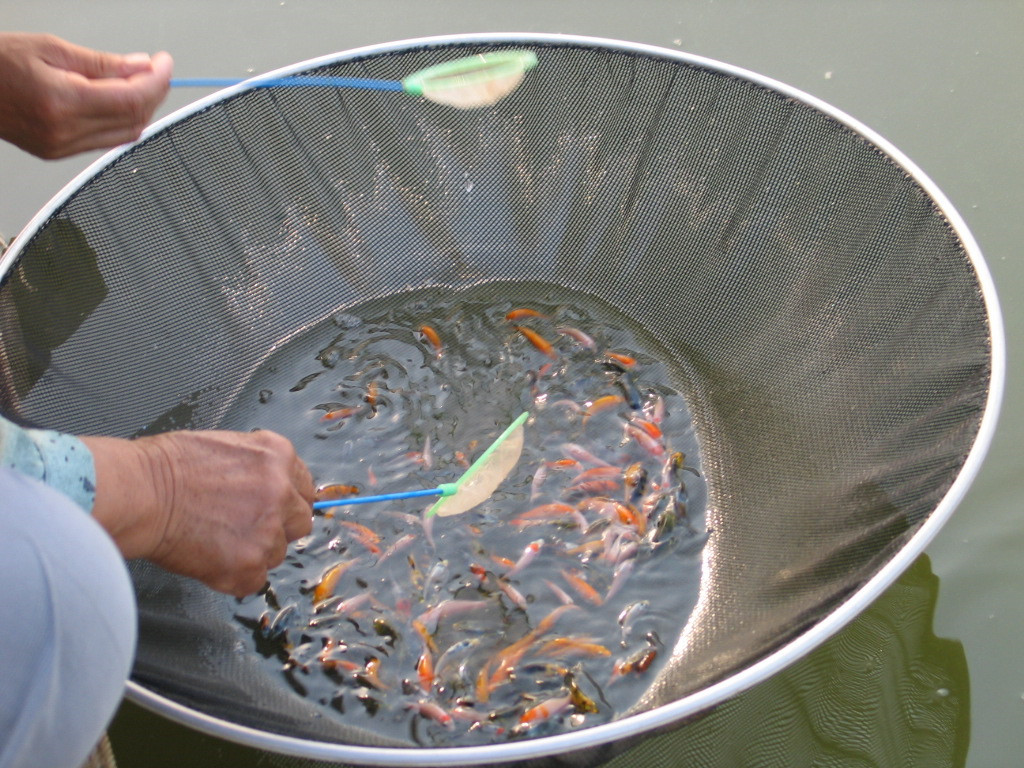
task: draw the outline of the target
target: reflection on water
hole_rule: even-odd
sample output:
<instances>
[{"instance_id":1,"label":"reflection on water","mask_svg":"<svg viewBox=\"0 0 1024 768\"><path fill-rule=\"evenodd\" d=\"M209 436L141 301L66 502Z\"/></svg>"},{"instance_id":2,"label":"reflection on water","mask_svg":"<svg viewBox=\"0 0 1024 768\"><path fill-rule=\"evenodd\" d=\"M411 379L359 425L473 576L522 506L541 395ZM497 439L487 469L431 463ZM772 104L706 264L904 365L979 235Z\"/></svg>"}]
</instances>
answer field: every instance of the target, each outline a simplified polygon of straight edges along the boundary
<instances>
[{"instance_id":1,"label":"reflection on water","mask_svg":"<svg viewBox=\"0 0 1024 768\"><path fill-rule=\"evenodd\" d=\"M653 737L608 763L608 768L719 768L826 766L964 766L970 738L969 677L961 642L934 636L932 623L939 582L924 554L891 588L851 624L802 661L687 725ZM182 765L215 765L222 768L323 766L327 764L262 753L183 728L129 704L123 707L110 731L120 768L177 768ZM176 744L173 754L159 748L168 743Z\"/></svg>"},{"instance_id":2,"label":"reflection on water","mask_svg":"<svg viewBox=\"0 0 1024 768\"><path fill-rule=\"evenodd\" d=\"M711 714L680 729L653 738L609 763L610 768L736 766L962 766L965 762L970 733L969 682L965 653L959 641L935 637L931 629L939 579L932 574L929 559L923 555L887 592L849 626L802 661L720 706Z\"/></svg>"}]
</instances>

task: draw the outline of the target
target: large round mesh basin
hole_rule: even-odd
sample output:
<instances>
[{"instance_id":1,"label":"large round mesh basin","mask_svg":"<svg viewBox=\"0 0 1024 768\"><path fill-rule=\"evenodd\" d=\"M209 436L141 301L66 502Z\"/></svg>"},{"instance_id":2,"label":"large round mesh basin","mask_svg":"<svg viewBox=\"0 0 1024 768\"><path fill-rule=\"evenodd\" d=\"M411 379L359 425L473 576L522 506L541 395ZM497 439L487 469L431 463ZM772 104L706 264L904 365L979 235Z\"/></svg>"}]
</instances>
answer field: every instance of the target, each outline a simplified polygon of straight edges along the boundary
<instances>
[{"instance_id":1,"label":"large round mesh basin","mask_svg":"<svg viewBox=\"0 0 1024 768\"><path fill-rule=\"evenodd\" d=\"M1001 325L986 267L958 215L931 182L888 142L840 112L783 84L698 57L625 43L563 36L491 35L412 41L319 58L278 72L398 79L423 67L485 50L531 47L540 61L517 91L493 107L465 112L397 94L318 88L228 89L154 125L139 142L105 156L60 194L15 241L2 262L3 406L17 420L72 432L133 436L172 428L215 428L260 361L295 334L350 306L424 289L454 291L493 282L514 297L517 285L545 284L602 301L630 319L666 349L692 411L708 498L698 601L679 638L664 639L674 654L633 711L611 723L555 736L470 748L420 749L380 742L313 714L239 652L230 599L147 566L135 567L142 634L129 696L183 723L231 739L300 757L366 764L476 764L538 759L595 764L644 732L681 723L799 658L854 617L913 561L958 503L975 474L993 429L1003 377Z\"/></svg>"}]
</instances>

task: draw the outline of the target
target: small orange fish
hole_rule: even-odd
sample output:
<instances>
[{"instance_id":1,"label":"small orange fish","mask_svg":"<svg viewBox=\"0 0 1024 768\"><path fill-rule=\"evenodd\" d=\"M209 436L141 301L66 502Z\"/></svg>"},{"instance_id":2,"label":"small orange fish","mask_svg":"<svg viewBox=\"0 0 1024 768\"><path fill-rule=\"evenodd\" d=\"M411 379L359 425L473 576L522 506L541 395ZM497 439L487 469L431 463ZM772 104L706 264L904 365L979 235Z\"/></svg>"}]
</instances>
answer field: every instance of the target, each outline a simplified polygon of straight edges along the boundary
<instances>
[{"instance_id":1,"label":"small orange fish","mask_svg":"<svg viewBox=\"0 0 1024 768\"><path fill-rule=\"evenodd\" d=\"M366 526L354 521L342 520L339 524L348 528L359 542L373 554L380 554L381 551L378 545L380 538L377 534Z\"/></svg>"},{"instance_id":2,"label":"small orange fish","mask_svg":"<svg viewBox=\"0 0 1024 768\"><path fill-rule=\"evenodd\" d=\"M314 604L318 604L327 599L333 596L340 577L357 561L354 559L336 564L327 569L315 587L313 593L313 600Z\"/></svg>"},{"instance_id":3,"label":"small orange fish","mask_svg":"<svg viewBox=\"0 0 1024 768\"><path fill-rule=\"evenodd\" d=\"M477 698L484 703L488 700L491 690L509 679L515 666L539 637L551 630L563 614L570 610L578 610L579 606L571 603L561 605L543 618L533 630L508 646L496 652L482 667L477 677L476 688Z\"/></svg>"},{"instance_id":4,"label":"small orange fish","mask_svg":"<svg viewBox=\"0 0 1024 768\"><path fill-rule=\"evenodd\" d=\"M606 395L596 399L586 408L583 422L585 423L594 415L618 406L625 403L625 399L619 395Z\"/></svg>"},{"instance_id":5,"label":"small orange fish","mask_svg":"<svg viewBox=\"0 0 1024 768\"><path fill-rule=\"evenodd\" d=\"M509 558L495 554L491 554L490 556L492 560L498 565L504 568L509 568L514 567L515 561Z\"/></svg>"},{"instance_id":6,"label":"small orange fish","mask_svg":"<svg viewBox=\"0 0 1024 768\"><path fill-rule=\"evenodd\" d=\"M660 440L662 437L662 431L654 422L636 417L633 417L632 423L648 434L653 440Z\"/></svg>"},{"instance_id":7,"label":"small orange fish","mask_svg":"<svg viewBox=\"0 0 1024 768\"><path fill-rule=\"evenodd\" d=\"M488 681L490 690L499 685L511 677L515 666L523 657L535 641L539 631L534 630L497 653L486 666L490 668L493 664L495 668Z\"/></svg>"},{"instance_id":8,"label":"small orange fish","mask_svg":"<svg viewBox=\"0 0 1024 768\"><path fill-rule=\"evenodd\" d=\"M523 336L538 350L548 357L553 359L557 359L557 354L551 344L539 334L531 329L524 326L515 325L514 329Z\"/></svg>"},{"instance_id":9,"label":"small orange fish","mask_svg":"<svg viewBox=\"0 0 1024 768\"><path fill-rule=\"evenodd\" d=\"M443 347L441 339L439 335L435 329L428 325L421 325L418 330L431 346L435 354L439 356L441 354Z\"/></svg>"},{"instance_id":10,"label":"small orange fish","mask_svg":"<svg viewBox=\"0 0 1024 768\"><path fill-rule=\"evenodd\" d=\"M378 385L376 381L371 381L368 386L366 394L363 399L373 408L377 405L378 399Z\"/></svg>"},{"instance_id":11,"label":"small orange fish","mask_svg":"<svg viewBox=\"0 0 1024 768\"><path fill-rule=\"evenodd\" d=\"M566 490L567 494L585 493L591 495L603 495L618 490L622 477L622 470L617 467L596 467L584 471L578 474Z\"/></svg>"},{"instance_id":12,"label":"small orange fish","mask_svg":"<svg viewBox=\"0 0 1024 768\"><path fill-rule=\"evenodd\" d=\"M623 477L625 485L631 492L631 500L642 496L646 490L648 482L648 473L645 467L641 463L637 462L628 467L624 472Z\"/></svg>"},{"instance_id":13,"label":"small orange fish","mask_svg":"<svg viewBox=\"0 0 1024 768\"><path fill-rule=\"evenodd\" d=\"M339 484L326 484L317 488L315 492L315 500L319 501L339 499L358 494L360 489L357 485Z\"/></svg>"},{"instance_id":14,"label":"small orange fish","mask_svg":"<svg viewBox=\"0 0 1024 768\"><path fill-rule=\"evenodd\" d=\"M617 500L604 498L599 500L602 504L601 511L606 514L612 515L617 518L620 523L634 527L641 536L646 532L646 519L636 508L631 505L616 501Z\"/></svg>"},{"instance_id":15,"label":"small orange fish","mask_svg":"<svg viewBox=\"0 0 1024 768\"><path fill-rule=\"evenodd\" d=\"M321 417L321 422L331 422L350 417L359 411L359 407L345 407L328 410Z\"/></svg>"},{"instance_id":16,"label":"small orange fish","mask_svg":"<svg viewBox=\"0 0 1024 768\"><path fill-rule=\"evenodd\" d=\"M565 550L566 554L575 555L592 555L597 552L601 551L604 547L604 543L602 539L597 539L584 542L574 547L569 548Z\"/></svg>"},{"instance_id":17,"label":"small orange fish","mask_svg":"<svg viewBox=\"0 0 1024 768\"><path fill-rule=\"evenodd\" d=\"M619 488L619 481L616 479L595 479L597 480L584 481L575 483L565 490L565 493L569 495L581 494L592 495L600 495L612 493Z\"/></svg>"},{"instance_id":18,"label":"small orange fish","mask_svg":"<svg viewBox=\"0 0 1024 768\"><path fill-rule=\"evenodd\" d=\"M419 658L417 664L417 673L422 690L429 693L432 689L435 677L433 660L429 650L426 648Z\"/></svg>"},{"instance_id":19,"label":"small orange fish","mask_svg":"<svg viewBox=\"0 0 1024 768\"><path fill-rule=\"evenodd\" d=\"M338 659L324 656L326 657L318 659L324 668L333 671L339 670L352 673L362 669L358 664L350 660L344 659Z\"/></svg>"},{"instance_id":20,"label":"small orange fish","mask_svg":"<svg viewBox=\"0 0 1024 768\"><path fill-rule=\"evenodd\" d=\"M630 436L643 448L649 453L654 456L662 456L665 452L665 445L659 440L654 438L643 428L636 426L632 423L625 424L625 432Z\"/></svg>"},{"instance_id":21,"label":"small orange fish","mask_svg":"<svg viewBox=\"0 0 1024 768\"><path fill-rule=\"evenodd\" d=\"M424 624L420 620L412 619L411 624L424 643L427 649L433 653L438 653L438 648L431 634Z\"/></svg>"},{"instance_id":22,"label":"small orange fish","mask_svg":"<svg viewBox=\"0 0 1024 768\"><path fill-rule=\"evenodd\" d=\"M499 685L511 676L515 664L519 662L538 638L550 631L558 621L560 617L570 610L580 610L579 606L570 603L561 605L553 610L540 621L534 629L510 645L500 650L491 657L481 670L481 676L494 667L494 672L490 674L483 686L478 677L477 691L479 695L482 686L488 694L490 690Z\"/></svg>"},{"instance_id":23,"label":"small orange fish","mask_svg":"<svg viewBox=\"0 0 1024 768\"><path fill-rule=\"evenodd\" d=\"M613 500L612 505L621 523L639 528L638 512L628 505Z\"/></svg>"},{"instance_id":24,"label":"small orange fish","mask_svg":"<svg viewBox=\"0 0 1024 768\"><path fill-rule=\"evenodd\" d=\"M657 656L657 649L649 647L638 652L629 658L620 660L615 663L613 667L612 679L631 673L641 673L647 670Z\"/></svg>"},{"instance_id":25,"label":"small orange fish","mask_svg":"<svg viewBox=\"0 0 1024 768\"><path fill-rule=\"evenodd\" d=\"M600 479L617 479L621 476L622 471L619 467L611 466L601 466L588 469L582 471L573 478L573 484L583 482Z\"/></svg>"},{"instance_id":26,"label":"small orange fish","mask_svg":"<svg viewBox=\"0 0 1024 768\"><path fill-rule=\"evenodd\" d=\"M527 726L535 722L542 722L560 714L568 709L572 706L572 695L548 699L526 710L520 717L520 725Z\"/></svg>"},{"instance_id":27,"label":"small orange fish","mask_svg":"<svg viewBox=\"0 0 1024 768\"><path fill-rule=\"evenodd\" d=\"M581 466L580 462L574 459L567 459L560 459L546 462L546 466L555 469L565 469L578 468Z\"/></svg>"},{"instance_id":28,"label":"small orange fish","mask_svg":"<svg viewBox=\"0 0 1024 768\"><path fill-rule=\"evenodd\" d=\"M537 650L538 654L543 656L551 654L556 656L569 655L576 653L588 656L611 656L611 651L605 646L586 638L566 637L557 637L544 642Z\"/></svg>"},{"instance_id":29,"label":"small orange fish","mask_svg":"<svg viewBox=\"0 0 1024 768\"><path fill-rule=\"evenodd\" d=\"M554 502L540 505L523 513L510 522L514 525L521 525L528 521L535 520L543 520L556 519L571 514L575 508L565 503Z\"/></svg>"},{"instance_id":30,"label":"small orange fish","mask_svg":"<svg viewBox=\"0 0 1024 768\"><path fill-rule=\"evenodd\" d=\"M379 659L375 657L371 657L367 661L363 670L358 676L359 680L379 690L387 690L389 686L382 681L379 676L381 669L381 663Z\"/></svg>"},{"instance_id":31,"label":"small orange fish","mask_svg":"<svg viewBox=\"0 0 1024 768\"><path fill-rule=\"evenodd\" d=\"M628 369L633 368L637 362L635 358L624 354L612 352L606 352L605 355L614 362Z\"/></svg>"},{"instance_id":32,"label":"small orange fish","mask_svg":"<svg viewBox=\"0 0 1024 768\"><path fill-rule=\"evenodd\" d=\"M490 670L491 662L487 661L480 669L477 676L475 688L476 700L482 703L488 703L491 689L490 678Z\"/></svg>"},{"instance_id":33,"label":"small orange fish","mask_svg":"<svg viewBox=\"0 0 1024 768\"><path fill-rule=\"evenodd\" d=\"M552 629L558 621L565 613L575 610L582 610L579 606L571 603L561 605L554 609L539 622L534 632L537 635L544 634Z\"/></svg>"},{"instance_id":34,"label":"small orange fish","mask_svg":"<svg viewBox=\"0 0 1024 768\"><path fill-rule=\"evenodd\" d=\"M603 604L603 598L578 572L567 569L563 569L561 572L563 576L577 594L581 597L595 606L599 606Z\"/></svg>"},{"instance_id":35,"label":"small orange fish","mask_svg":"<svg viewBox=\"0 0 1024 768\"><path fill-rule=\"evenodd\" d=\"M516 322L528 317L534 317L541 318L546 317L536 310L528 308L518 308L507 313L505 317L508 322Z\"/></svg>"},{"instance_id":36,"label":"small orange fish","mask_svg":"<svg viewBox=\"0 0 1024 768\"><path fill-rule=\"evenodd\" d=\"M453 717L435 702L425 701L407 702L405 705L406 709L415 710L420 716L428 718L437 722L447 729L452 730L454 727Z\"/></svg>"},{"instance_id":37,"label":"small orange fish","mask_svg":"<svg viewBox=\"0 0 1024 768\"><path fill-rule=\"evenodd\" d=\"M348 646L335 639L329 639L317 657L325 669L349 672L355 672L362 669L360 665L346 658L339 658L336 654L344 654Z\"/></svg>"}]
</instances>

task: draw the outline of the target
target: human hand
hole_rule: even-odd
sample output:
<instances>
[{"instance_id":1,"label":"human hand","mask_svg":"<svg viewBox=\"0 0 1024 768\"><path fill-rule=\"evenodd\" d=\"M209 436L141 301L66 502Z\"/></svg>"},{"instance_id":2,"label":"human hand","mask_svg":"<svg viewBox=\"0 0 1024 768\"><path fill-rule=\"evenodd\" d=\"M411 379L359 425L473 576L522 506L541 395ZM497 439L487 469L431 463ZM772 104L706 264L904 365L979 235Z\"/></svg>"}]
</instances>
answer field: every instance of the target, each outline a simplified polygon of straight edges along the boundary
<instances>
[{"instance_id":1,"label":"human hand","mask_svg":"<svg viewBox=\"0 0 1024 768\"><path fill-rule=\"evenodd\" d=\"M72 44L54 36L22 33L0 33L0 137L41 158L54 159L89 150L110 147L137 139L168 90L173 63L168 53L120 55L96 51Z\"/></svg>"},{"instance_id":2,"label":"human hand","mask_svg":"<svg viewBox=\"0 0 1024 768\"><path fill-rule=\"evenodd\" d=\"M102 437L81 437L93 455L96 474L96 498L92 514L114 539L125 558L143 557L170 571L199 579L216 590L240 596L257 591L265 583L267 570L283 562L288 542L310 533L312 522L313 483L308 469L296 454L289 440L275 433L261 430L254 432L204 431L179 431L131 440Z\"/></svg>"}]
</instances>

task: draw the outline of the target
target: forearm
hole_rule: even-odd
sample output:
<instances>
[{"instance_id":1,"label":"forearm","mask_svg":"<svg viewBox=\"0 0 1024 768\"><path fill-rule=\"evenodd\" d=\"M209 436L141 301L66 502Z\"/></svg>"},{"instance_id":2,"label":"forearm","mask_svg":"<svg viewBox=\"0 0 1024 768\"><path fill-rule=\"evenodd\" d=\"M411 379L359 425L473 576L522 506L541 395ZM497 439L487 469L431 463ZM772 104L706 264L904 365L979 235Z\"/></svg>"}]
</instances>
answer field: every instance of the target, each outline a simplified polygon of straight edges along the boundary
<instances>
[{"instance_id":1,"label":"forearm","mask_svg":"<svg viewBox=\"0 0 1024 768\"><path fill-rule=\"evenodd\" d=\"M92 455L96 490L92 511L93 516L110 535L126 559L150 557L164 535L171 485L165 476L166 461L162 461L158 440L129 440L98 436L85 436L80 439Z\"/></svg>"},{"instance_id":2,"label":"forearm","mask_svg":"<svg viewBox=\"0 0 1024 768\"><path fill-rule=\"evenodd\" d=\"M143 557L173 572L198 578L215 589L242 596L263 586L267 570L283 561L288 541L307 534L311 528L313 488L309 471L286 439L270 432L180 431L127 440L105 437L82 437L94 456L97 492L92 516L108 531L126 558Z\"/></svg>"},{"instance_id":3,"label":"forearm","mask_svg":"<svg viewBox=\"0 0 1024 768\"><path fill-rule=\"evenodd\" d=\"M308 533L311 527L313 487L309 471L286 439L271 432L182 431L130 440L100 436L72 437L51 432L24 430L0 418L0 457L17 471L43 481L70 496L77 493L79 503L105 529L125 558L145 558L173 572L198 578L213 588L241 596L262 586L267 570L283 560L288 542Z\"/></svg>"},{"instance_id":4,"label":"forearm","mask_svg":"<svg viewBox=\"0 0 1024 768\"><path fill-rule=\"evenodd\" d=\"M78 437L50 430L24 429L0 417L0 465L42 482L67 496L92 515L110 535L126 558L147 557L160 540L165 524L161 519L170 485L165 476L166 461L161 461L159 441L132 441L107 437Z\"/></svg>"}]
</instances>

